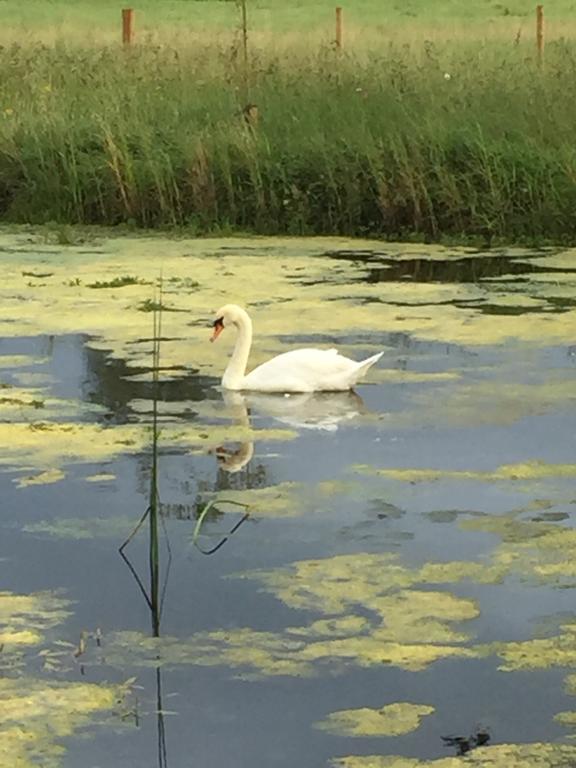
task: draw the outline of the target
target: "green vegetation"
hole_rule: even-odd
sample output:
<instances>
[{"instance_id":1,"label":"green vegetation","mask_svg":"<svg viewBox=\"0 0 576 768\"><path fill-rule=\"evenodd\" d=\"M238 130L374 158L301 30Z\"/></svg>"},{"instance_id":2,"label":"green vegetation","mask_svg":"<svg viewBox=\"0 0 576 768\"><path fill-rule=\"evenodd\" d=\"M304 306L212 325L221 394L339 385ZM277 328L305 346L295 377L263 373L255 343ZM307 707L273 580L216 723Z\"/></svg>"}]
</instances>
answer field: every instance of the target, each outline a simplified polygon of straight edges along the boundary
<instances>
[{"instance_id":1,"label":"green vegetation","mask_svg":"<svg viewBox=\"0 0 576 768\"><path fill-rule=\"evenodd\" d=\"M427 705L420 705L404 702L396 702L384 706L379 709L366 708L336 711L329 714L325 720L315 723L315 727L337 735L344 735L357 737L380 736L396 736L403 735L417 729L422 718L434 712L434 707Z\"/></svg>"},{"instance_id":2,"label":"green vegetation","mask_svg":"<svg viewBox=\"0 0 576 768\"><path fill-rule=\"evenodd\" d=\"M134 285L142 284L145 282L134 276L125 275L123 276L119 276L107 281L97 281L88 285L87 287L95 289L110 288L116 288Z\"/></svg>"},{"instance_id":3,"label":"green vegetation","mask_svg":"<svg viewBox=\"0 0 576 768\"><path fill-rule=\"evenodd\" d=\"M346 756L334 759L331 764L335 768L487 768L555 768L571 765L576 757L576 749L570 745L534 742L523 744L505 744L483 747L461 756L447 757L429 760L425 760L397 755Z\"/></svg>"},{"instance_id":4,"label":"green vegetation","mask_svg":"<svg viewBox=\"0 0 576 768\"><path fill-rule=\"evenodd\" d=\"M135 26L138 39L144 42L165 41L179 35L183 39L209 31L224 33L229 32L238 24L239 10L232 0L143 0L121 3L116 0L100 0L96 3L79 0L3 0L1 36L12 40L15 33L28 39L56 40L83 40L93 43L118 41L120 37L120 8L127 7L135 8ZM509 29L515 32L520 28L525 35L534 17L536 3L528 3L523 0L491 0L485 3L470 4L462 0L412 0L381 3L376 0L354 0L343 4L345 17L345 28L375 28L382 34L408 26L428 30L455 25ZM335 0L294 0L290 3L283 3L278 0L249 0L247 5L249 28L255 32L296 33L299 37L310 32L328 34L326 28L334 17ZM566 34L566 25L573 13L573 4L568 0L557 0L552 4L545 6L547 26L552 33ZM452 36L453 28L448 28L444 34ZM345 39L350 35L345 31Z\"/></svg>"},{"instance_id":5,"label":"green vegetation","mask_svg":"<svg viewBox=\"0 0 576 768\"><path fill-rule=\"evenodd\" d=\"M408 237L476 236L483 238L576 240L576 158L572 128L576 120L576 56L569 40L559 37L548 42L544 67L538 68L535 55L533 20L524 7L496 5L469 30L457 23L465 17L452 9L453 39L439 28L452 5L438 2L437 27L430 26L431 13L415 2L410 23L399 9L391 13L391 28L375 5L357 3L346 18L344 50L334 51L332 7L327 2L293 8L282 33L273 26L264 7L252 9L248 71L240 54L237 10L231 2L143 4L139 12L154 33L139 28L138 44L125 51L117 44L118 7L101 2L91 21L102 34L95 39L86 20L80 24L80 3L50 3L52 24L44 29L46 42L38 41L49 14L39 0L18 16L13 3L7 3L8 44L0 52L0 218L12 222L127 224L146 227L184 226L194 233L248 231L263 234L333 234ZM199 21L187 39L183 33L186 13ZM30 20L29 35L16 44L16 29ZM248 118L244 110L249 103L258 104L258 116Z\"/></svg>"}]
</instances>

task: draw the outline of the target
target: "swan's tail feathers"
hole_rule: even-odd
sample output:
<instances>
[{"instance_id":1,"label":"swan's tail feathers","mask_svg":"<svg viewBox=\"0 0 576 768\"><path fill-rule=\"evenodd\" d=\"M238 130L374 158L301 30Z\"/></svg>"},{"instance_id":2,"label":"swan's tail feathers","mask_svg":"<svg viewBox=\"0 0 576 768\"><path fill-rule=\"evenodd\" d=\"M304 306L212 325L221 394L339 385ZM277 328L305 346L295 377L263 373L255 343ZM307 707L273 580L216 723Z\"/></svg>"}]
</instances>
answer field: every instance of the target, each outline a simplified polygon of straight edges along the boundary
<instances>
[{"instance_id":1,"label":"swan's tail feathers","mask_svg":"<svg viewBox=\"0 0 576 768\"><path fill-rule=\"evenodd\" d=\"M358 363L358 366L354 378L354 384L363 377L372 366L381 358L384 352L382 351Z\"/></svg>"}]
</instances>

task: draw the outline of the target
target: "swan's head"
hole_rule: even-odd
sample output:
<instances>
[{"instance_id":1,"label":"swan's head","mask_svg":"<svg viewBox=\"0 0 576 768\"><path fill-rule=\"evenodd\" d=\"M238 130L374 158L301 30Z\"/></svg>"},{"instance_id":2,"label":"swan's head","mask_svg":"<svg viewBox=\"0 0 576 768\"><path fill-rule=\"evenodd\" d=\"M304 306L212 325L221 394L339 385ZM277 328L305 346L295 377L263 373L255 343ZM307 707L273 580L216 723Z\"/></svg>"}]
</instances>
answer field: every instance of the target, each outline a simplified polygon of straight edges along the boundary
<instances>
[{"instance_id":1,"label":"swan's head","mask_svg":"<svg viewBox=\"0 0 576 768\"><path fill-rule=\"evenodd\" d=\"M227 304L220 308L215 314L215 318L212 324L213 332L210 341L215 341L223 330L228 326L233 325L237 327L241 324L245 324L250 322L247 313L239 306L232 304Z\"/></svg>"}]
</instances>

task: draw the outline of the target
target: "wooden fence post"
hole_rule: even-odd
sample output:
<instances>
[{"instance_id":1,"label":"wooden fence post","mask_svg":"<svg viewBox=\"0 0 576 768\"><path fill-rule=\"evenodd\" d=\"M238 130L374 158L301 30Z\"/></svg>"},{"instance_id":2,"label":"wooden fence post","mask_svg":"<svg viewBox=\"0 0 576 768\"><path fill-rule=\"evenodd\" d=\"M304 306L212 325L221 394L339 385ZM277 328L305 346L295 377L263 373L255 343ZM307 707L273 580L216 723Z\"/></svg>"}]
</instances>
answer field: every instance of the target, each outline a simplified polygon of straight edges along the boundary
<instances>
[{"instance_id":1,"label":"wooden fence post","mask_svg":"<svg viewBox=\"0 0 576 768\"><path fill-rule=\"evenodd\" d=\"M336 32L335 43L336 49L340 50L342 46L342 8L338 5L335 10L336 10Z\"/></svg>"},{"instance_id":2,"label":"wooden fence post","mask_svg":"<svg viewBox=\"0 0 576 768\"><path fill-rule=\"evenodd\" d=\"M247 16L247 0L240 0L241 19L242 37L242 47L243 57L244 75L246 83L248 78L248 39Z\"/></svg>"},{"instance_id":3,"label":"wooden fence post","mask_svg":"<svg viewBox=\"0 0 576 768\"><path fill-rule=\"evenodd\" d=\"M124 45L129 45L132 43L133 35L133 28L134 12L132 8L122 9L122 41Z\"/></svg>"},{"instance_id":4,"label":"wooden fence post","mask_svg":"<svg viewBox=\"0 0 576 768\"><path fill-rule=\"evenodd\" d=\"M538 64L542 65L544 46L544 20L543 5L538 4L536 8L536 31L537 53Z\"/></svg>"}]
</instances>

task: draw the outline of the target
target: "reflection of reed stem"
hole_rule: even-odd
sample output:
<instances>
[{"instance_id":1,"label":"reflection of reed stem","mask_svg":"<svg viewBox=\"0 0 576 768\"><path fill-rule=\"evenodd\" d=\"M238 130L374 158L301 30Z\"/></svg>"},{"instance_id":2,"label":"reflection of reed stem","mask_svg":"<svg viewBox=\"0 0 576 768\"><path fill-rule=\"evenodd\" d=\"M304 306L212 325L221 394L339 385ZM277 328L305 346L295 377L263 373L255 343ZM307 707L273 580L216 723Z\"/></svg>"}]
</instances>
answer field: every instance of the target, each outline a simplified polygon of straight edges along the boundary
<instances>
[{"instance_id":1,"label":"reflection of reed stem","mask_svg":"<svg viewBox=\"0 0 576 768\"><path fill-rule=\"evenodd\" d=\"M212 500L206 504L199 516L193 534L193 544L202 554L209 555L216 553L240 527L250 516L250 512L246 511L240 519L230 530L228 534L224 535L216 545L209 549L203 549L200 545L198 541L201 532L202 526L207 516L211 509L217 509L216 504L216 500ZM249 509L249 505L244 503L229 499L222 499L218 502Z\"/></svg>"},{"instance_id":2,"label":"reflection of reed stem","mask_svg":"<svg viewBox=\"0 0 576 768\"><path fill-rule=\"evenodd\" d=\"M138 532L144 523L150 512L150 508L147 508L144 514L130 535L119 548L119 552L135 579L150 609L152 610L152 605L146 589L134 567L124 552L125 549Z\"/></svg>"},{"instance_id":3,"label":"reflection of reed stem","mask_svg":"<svg viewBox=\"0 0 576 768\"><path fill-rule=\"evenodd\" d=\"M158 665L156 669L157 699L156 703L157 711L158 754L158 762L159 768L167 768L167 752L165 726L163 711L162 694L162 682L160 665Z\"/></svg>"},{"instance_id":4,"label":"reflection of reed stem","mask_svg":"<svg viewBox=\"0 0 576 768\"><path fill-rule=\"evenodd\" d=\"M152 634L158 638L160 630L159 575L158 520L159 497L158 490L158 395L162 309L162 283L161 278L157 295L154 301L153 324L153 358L152 367L153 389L152 436L152 458L149 505L150 515L149 519L150 527L149 550L150 584L150 597L152 612Z\"/></svg>"},{"instance_id":5,"label":"reflection of reed stem","mask_svg":"<svg viewBox=\"0 0 576 768\"><path fill-rule=\"evenodd\" d=\"M152 423L152 456L149 501L148 508L130 535L121 546L119 551L135 579L146 601L151 613L152 633L153 637L160 637L161 618L171 562L171 551L165 528L164 520L160 514L160 503L158 483L158 444L159 440L158 417L160 353L162 310L162 278L160 278L156 294L154 298L153 326L152 375L152 396L153 400ZM135 568L129 560L124 551L143 525L147 517L149 521L149 564L150 584L148 592ZM158 768L167 768L167 757L166 738L162 699L161 658L158 655L156 671L156 699L158 750ZM166 572L163 587L161 587L159 539L159 518L164 531L168 556Z\"/></svg>"},{"instance_id":6,"label":"reflection of reed stem","mask_svg":"<svg viewBox=\"0 0 576 768\"><path fill-rule=\"evenodd\" d=\"M161 616L171 558L170 546L166 537L169 558L165 583L161 593L160 588L159 539L158 523L160 503L158 487L158 412L160 353L162 317L162 275L159 280L158 291L154 304L153 327L153 401L152 424L152 458L149 505L150 517L149 561L150 573L150 596L153 637L159 637ZM156 670L157 698L156 707L157 711L158 761L159 768L167 768L167 758L166 738L162 699L162 685L160 663Z\"/></svg>"},{"instance_id":7,"label":"reflection of reed stem","mask_svg":"<svg viewBox=\"0 0 576 768\"><path fill-rule=\"evenodd\" d=\"M153 636L159 636L161 614L171 560L171 549L167 538L168 561L166 577L163 588L160 594L160 568L158 523L159 517L164 528L164 522L159 513L160 505L158 485L158 442L159 438L158 419L159 381L162 305L162 279L161 277L154 298L153 327L152 374L153 385L152 440L152 456L149 501L148 508L132 532L119 549L120 553L133 575L151 611ZM150 588L148 592L134 567L125 554L124 550L140 530L147 517L149 521L149 558Z\"/></svg>"},{"instance_id":8,"label":"reflection of reed stem","mask_svg":"<svg viewBox=\"0 0 576 768\"><path fill-rule=\"evenodd\" d=\"M160 503L158 485L158 412L160 353L162 317L162 277L160 277L157 294L154 301L153 326L153 366L152 370L153 388L152 435L152 457L149 504L149 519L150 527L149 548L150 594L152 633L154 637L159 637L162 608L167 580L167 573L164 588L160 593L160 570L158 521ZM167 757L166 738L162 699L162 685L160 663L156 670L157 699L156 704L157 715L158 753L158 764L160 768L167 766ZM170 566L171 554L168 539L166 539L169 553L168 570Z\"/></svg>"}]
</instances>

